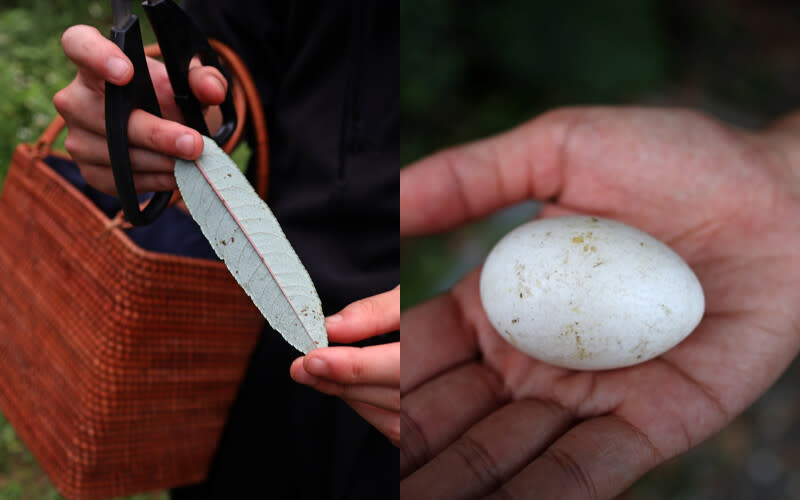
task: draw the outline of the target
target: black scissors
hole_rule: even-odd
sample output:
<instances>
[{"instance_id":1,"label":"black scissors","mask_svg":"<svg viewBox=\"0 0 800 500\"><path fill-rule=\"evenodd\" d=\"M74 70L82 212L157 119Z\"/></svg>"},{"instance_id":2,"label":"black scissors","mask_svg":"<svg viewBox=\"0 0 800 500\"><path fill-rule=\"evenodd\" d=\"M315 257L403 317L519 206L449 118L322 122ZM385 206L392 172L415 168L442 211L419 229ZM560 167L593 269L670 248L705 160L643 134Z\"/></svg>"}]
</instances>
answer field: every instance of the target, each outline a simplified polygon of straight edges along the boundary
<instances>
[{"instance_id":1,"label":"black scissors","mask_svg":"<svg viewBox=\"0 0 800 500\"><path fill-rule=\"evenodd\" d=\"M141 109L161 118L161 113L146 62L138 17L130 12L131 0L112 0L113 25L110 39L123 50L134 66L134 76L126 86L119 86L107 83L105 109L107 141L115 184L125 217L132 225L145 225L154 221L168 205L172 191L156 192L145 208L140 210L132 173L128 148L128 120L133 109ZM207 137L209 133L202 111L202 106L192 93L188 81L189 64L194 56L198 56L202 63L217 68L230 81L229 77L207 40L182 9L171 0L146 0L142 4L161 48L162 55L175 96L175 101L182 113L186 124ZM221 106L223 124L212 138L219 144L223 144L233 134L237 119L232 96L232 85L228 85L227 96Z\"/></svg>"}]
</instances>

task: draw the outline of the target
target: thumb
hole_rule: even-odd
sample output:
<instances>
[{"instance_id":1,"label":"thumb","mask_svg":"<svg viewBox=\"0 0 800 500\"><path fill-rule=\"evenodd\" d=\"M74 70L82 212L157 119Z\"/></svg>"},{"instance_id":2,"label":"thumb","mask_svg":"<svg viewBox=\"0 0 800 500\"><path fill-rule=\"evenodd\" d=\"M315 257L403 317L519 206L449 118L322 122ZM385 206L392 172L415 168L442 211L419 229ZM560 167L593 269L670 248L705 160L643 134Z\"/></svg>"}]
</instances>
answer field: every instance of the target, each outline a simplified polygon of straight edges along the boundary
<instances>
[{"instance_id":1,"label":"thumb","mask_svg":"<svg viewBox=\"0 0 800 500\"><path fill-rule=\"evenodd\" d=\"M564 180L562 153L573 124L585 111L579 108L568 108L550 112L500 135L443 151L423 159L400 171L400 232L402 237L426 234L451 229L509 205L528 199L547 200L560 195Z\"/></svg>"},{"instance_id":2,"label":"thumb","mask_svg":"<svg viewBox=\"0 0 800 500\"><path fill-rule=\"evenodd\" d=\"M331 341L344 343L350 343L397 330L400 326L400 287L399 285L392 290L351 303L338 313L326 318L326 328Z\"/></svg>"}]
</instances>

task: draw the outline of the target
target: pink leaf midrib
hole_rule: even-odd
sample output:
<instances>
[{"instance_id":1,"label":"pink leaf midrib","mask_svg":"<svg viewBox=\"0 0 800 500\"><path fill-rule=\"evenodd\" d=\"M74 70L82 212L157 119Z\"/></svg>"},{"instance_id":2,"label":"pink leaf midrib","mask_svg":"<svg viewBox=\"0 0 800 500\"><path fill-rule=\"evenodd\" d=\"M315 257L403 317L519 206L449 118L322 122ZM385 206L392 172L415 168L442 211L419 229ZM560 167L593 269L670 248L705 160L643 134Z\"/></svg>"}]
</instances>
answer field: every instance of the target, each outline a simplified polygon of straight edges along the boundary
<instances>
[{"instance_id":1,"label":"pink leaf midrib","mask_svg":"<svg viewBox=\"0 0 800 500\"><path fill-rule=\"evenodd\" d=\"M224 207L246 238L248 242L266 268L286 300L289 306L295 315L312 344L317 345L307 328L282 285L277 279L265 257L254 243L249 233L245 229L241 222L216 186L211 180L206 171L198 159L194 163L219 200L223 203Z\"/></svg>"}]
</instances>

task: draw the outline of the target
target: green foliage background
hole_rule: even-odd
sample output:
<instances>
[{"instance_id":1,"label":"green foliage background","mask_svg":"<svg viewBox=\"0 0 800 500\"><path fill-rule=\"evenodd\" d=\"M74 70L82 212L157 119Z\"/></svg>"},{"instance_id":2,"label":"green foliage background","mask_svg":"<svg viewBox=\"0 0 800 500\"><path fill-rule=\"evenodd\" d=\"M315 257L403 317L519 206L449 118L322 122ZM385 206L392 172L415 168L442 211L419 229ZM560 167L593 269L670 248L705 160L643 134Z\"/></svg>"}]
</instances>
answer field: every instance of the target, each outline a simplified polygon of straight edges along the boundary
<instances>
[{"instance_id":1,"label":"green foliage background","mask_svg":"<svg viewBox=\"0 0 800 500\"><path fill-rule=\"evenodd\" d=\"M19 2L5 0L0 5L0 87L4 90L0 105L0 179L7 169L13 149L18 142L33 141L55 114L51 100L54 93L68 83L74 75L74 70L70 69L60 47L60 35L66 27L80 19L84 23L97 22L104 12L97 2L91 9L84 4L63 1L53 2L38 1L32 2Z\"/></svg>"}]
</instances>

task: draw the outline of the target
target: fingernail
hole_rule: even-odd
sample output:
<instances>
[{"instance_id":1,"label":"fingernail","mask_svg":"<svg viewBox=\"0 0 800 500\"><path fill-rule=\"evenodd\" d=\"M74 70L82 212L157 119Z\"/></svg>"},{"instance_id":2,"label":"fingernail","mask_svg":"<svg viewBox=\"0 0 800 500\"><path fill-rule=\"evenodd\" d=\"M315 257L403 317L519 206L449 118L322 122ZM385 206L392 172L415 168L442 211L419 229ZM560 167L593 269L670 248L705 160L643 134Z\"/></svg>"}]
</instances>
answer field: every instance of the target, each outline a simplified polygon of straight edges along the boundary
<instances>
[{"instance_id":1,"label":"fingernail","mask_svg":"<svg viewBox=\"0 0 800 500\"><path fill-rule=\"evenodd\" d=\"M343 319L342 315L338 314L333 314L335 315L330 316L325 319L326 323L337 323L342 321Z\"/></svg>"},{"instance_id":2,"label":"fingernail","mask_svg":"<svg viewBox=\"0 0 800 500\"><path fill-rule=\"evenodd\" d=\"M194 152L194 138L188 134L184 134L179 137L176 141L176 147L180 155L185 157L192 156Z\"/></svg>"},{"instance_id":3,"label":"fingernail","mask_svg":"<svg viewBox=\"0 0 800 500\"><path fill-rule=\"evenodd\" d=\"M318 376L323 376L327 375L328 371L327 363L321 359L314 357L307 360L305 364L305 368L310 374Z\"/></svg>"},{"instance_id":4,"label":"fingernail","mask_svg":"<svg viewBox=\"0 0 800 500\"><path fill-rule=\"evenodd\" d=\"M108 59L106 64L106 68L111 78L116 81L122 81L127 75L129 70L129 66L128 62L120 58L116 57L112 57Z\"/></svg>"}]
</instances>

